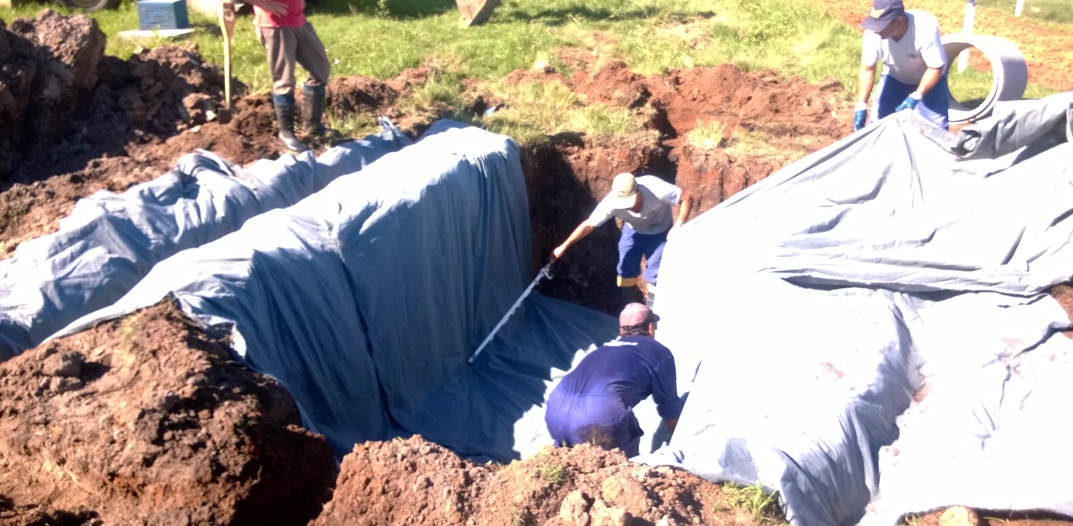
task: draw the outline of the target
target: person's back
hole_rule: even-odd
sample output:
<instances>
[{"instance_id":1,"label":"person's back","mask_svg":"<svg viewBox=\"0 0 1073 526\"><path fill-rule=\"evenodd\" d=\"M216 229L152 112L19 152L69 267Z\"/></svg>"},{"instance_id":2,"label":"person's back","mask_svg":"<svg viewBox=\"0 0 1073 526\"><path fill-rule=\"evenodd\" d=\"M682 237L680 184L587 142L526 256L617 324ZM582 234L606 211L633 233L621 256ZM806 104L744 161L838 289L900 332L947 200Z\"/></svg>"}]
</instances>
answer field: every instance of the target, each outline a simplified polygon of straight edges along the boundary
<instances>
[{"instance_id":1,"label":"person's back","mask_svg":"<svg viewBox=\"0 0 1073 526\"><path fill-rule=\"evenodd\" d=\"M638 334L624 336L591 352L571 372L566 375L549 397L545 419L550 433L557 446L571 446L583 443L590 443L606 449L618 447L629 456L637 456L640 439L643 433L632 410L638 403L651 395L656 403L660 416L667 420L671 428L681 412L683 403L677 395L675 363L671 352L651 337L653 329L650 321L645 323L649 335ZM658 320L647 308L639 304L631 304L627 309L643 309L646 315Z\"/></svg>"}]
</instances>

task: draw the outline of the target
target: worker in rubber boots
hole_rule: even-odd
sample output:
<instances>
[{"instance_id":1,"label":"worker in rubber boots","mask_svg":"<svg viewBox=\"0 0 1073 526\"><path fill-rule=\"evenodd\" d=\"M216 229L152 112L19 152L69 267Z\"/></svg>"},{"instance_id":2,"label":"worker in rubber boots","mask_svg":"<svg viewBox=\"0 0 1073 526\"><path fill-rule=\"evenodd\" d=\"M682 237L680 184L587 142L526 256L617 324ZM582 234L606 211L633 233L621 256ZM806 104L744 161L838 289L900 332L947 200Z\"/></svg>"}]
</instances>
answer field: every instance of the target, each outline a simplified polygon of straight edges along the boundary
<instances>
[{"instance_id":1,"label":"worker in rubber boots","mask_svg":"<svg viewBox=\"0 0 1073 526\"><path fill-rule=\"evenodd\" d=\"M602 199L590 216L578 226L566 240L552 252L551 262L561 257L567 248L613 217L622 218L623 226L618 248L619 258L617 268L619 288L634 287L641 272L640 266L642 255L647 259L643 277L648 286L650 307L654 298L661 258L667 238L677 228L682 226L690 211L692 204L692 197L680 188L651 175L635 178L631 173L621 173L613 180L611 192ZM679 207L677 217L672 213L675 206Z\"/></svg>"},{"instance_id":2,"label":"worker in rubber boots","mask_svg":"<svg viewBox=\"0 0 1073 526\"><path fill-rule=\"evenodd\" d=\"M896 112L916 109L918 113L937 126L949 129L948 119L950 95L947 78L947 58L940 40L939 25L934 16L922 11L906 11L901 0L874 0L872 10L861 23L865 30L859 76L858 99L855 107L854 130L860 130L865 126L869 99L875 77L877 61L882 61L884 68L879 83L877 100L873 104L871 122Z\"/></svg>"},{"instance_id":3,"label":"worker in rubber boots","mask_svg":"<svg viewBox=\"0 0 1073 526\"><path fill-rule=\"evenodd\" d=\"M267 51L267 58L273 81L273 103L281 140L290 151L301 152L308 150L308 146L295 136L295 64L299 64L310 73L302 91L302 111L304 119L304 131L308 139L315 138L333 138L339 133L324 127L321 122L325 103L325 89L330 73L330 65L324 46L303 13L305 0L248 0L255 10L254 23L260 41Z\"/></svg>"},{"instance_id":4,"label":"worker in rubber boots","mask_svg":"<svg viewBox=\"0 0 1073 526\"><path fill-rule=\"evenodd\" d=\"M643 432L632 409L651 394L668 431L672 434L685 402L677 394L675 358L668 349L654 339L655 323L660 319L646 305L632 302L620 313L620 337L591 352L563 378L550 395L546 406L545 423L557 447L570 447L586 442L607 450L618 448L629 457L637 456Z\"/></svg>"}]
</instances>

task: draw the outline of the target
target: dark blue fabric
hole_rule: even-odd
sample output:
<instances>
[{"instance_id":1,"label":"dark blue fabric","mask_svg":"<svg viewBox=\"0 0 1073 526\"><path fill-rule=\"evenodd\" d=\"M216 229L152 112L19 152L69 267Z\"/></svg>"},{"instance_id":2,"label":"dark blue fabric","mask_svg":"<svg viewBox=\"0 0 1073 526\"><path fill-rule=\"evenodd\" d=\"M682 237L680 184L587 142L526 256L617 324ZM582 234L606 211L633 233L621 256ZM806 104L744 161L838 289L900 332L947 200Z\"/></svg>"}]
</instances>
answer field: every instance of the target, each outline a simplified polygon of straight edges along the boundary
<instances>
[{"instance_id":1,"label":"dark blue fabric","mask_svg":"<svg viewBox=\"0 0 1073 526\"><path fill-rule=\"evenodd\" d=\"M639 234L628 223L624 223L622 232L618 246L619 254L619 261L617 267L617 274L623 278L634 278L641 274L640 265L642 256L646 257L646 268L644 274L644 280L648 283L657 285L658 271L667 235L669 230L656 234Z\"/></svg>"},{"instance_id":2,"label":"dark blue fabric","mask_svg":"<svg viewBox=\"0 0 1073 526\"><path fill-rule=\"evenodd\" d=\"M943 74L935 86L924 95L917 108L920 114L934 124L948 130L949 123L948 119L950 94L948 84L947 75ZM918 86L901 83L887 75L882 75L879 87L878 118L882 119L892 113Z\"/></svg>"},{"instance_id":3,"label":"dark blue fabric","mask_svg":"<svg viewBox=\"0 0 1073 526\"><path fill-rule=\"evenodd\" d=\"M639 440L643 433L632 412L633 407L651 395L656 403L659 415L665 419L677 419L684 403L677 395L676 372L673 355L665 346L646 336L627 336L604 345L586 356L560 383L549 398L546 420L550 434L557 444L573 445L588 442L603 446L618 447L630 455L636 455Z\"/></svg>"}]
</instances>

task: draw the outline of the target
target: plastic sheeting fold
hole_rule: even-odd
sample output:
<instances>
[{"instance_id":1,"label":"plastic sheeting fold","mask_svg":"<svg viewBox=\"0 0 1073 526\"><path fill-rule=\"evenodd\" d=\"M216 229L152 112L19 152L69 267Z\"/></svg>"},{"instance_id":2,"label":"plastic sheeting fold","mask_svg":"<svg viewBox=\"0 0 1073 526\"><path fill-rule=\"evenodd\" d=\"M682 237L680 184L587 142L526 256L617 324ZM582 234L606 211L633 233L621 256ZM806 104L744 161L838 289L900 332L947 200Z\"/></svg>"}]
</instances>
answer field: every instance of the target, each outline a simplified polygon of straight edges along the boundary
<instances>
[{"instance_id":1,"label":"plastic sheeting fold","mask_svg":"<svg viewBox=\"0 0 1073 526\"><path fill-rule=\"evenodd\" d=\"M112 304L135 285L157 263L182 250L203 245L238 229L250 218L272 209L289 206L317 191L341 175L357 171L383 155L411 144L408 137L384 119L381 133L329 149L317 160L311 152L296 157L286 156L277 161L260 161L245 171L206 151L182 157L172 171L154 180L135 186L121 194L102 190L87 198L79 200L70 216L60 221L60 231L22 244L12 259L0 261L0 361L34 346L79 317Z\"/></svg>"}]
</instances>

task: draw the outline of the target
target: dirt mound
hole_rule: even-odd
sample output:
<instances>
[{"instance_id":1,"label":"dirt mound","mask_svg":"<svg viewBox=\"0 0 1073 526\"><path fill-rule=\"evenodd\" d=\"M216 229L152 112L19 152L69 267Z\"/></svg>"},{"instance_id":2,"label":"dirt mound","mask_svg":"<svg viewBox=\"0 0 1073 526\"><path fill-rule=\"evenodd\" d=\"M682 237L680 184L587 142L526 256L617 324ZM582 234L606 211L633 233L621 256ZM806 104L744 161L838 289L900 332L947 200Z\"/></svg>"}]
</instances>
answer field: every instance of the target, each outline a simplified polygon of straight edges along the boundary
<instances>
[{"instance_id":1,"label":"dirt mound","mask_svg":"<svg viewBox=\"0 0 1073 526\"><path fill-rule=\"evenodd\" d=\"M453 109L445 103L437 100L427 101L427 107L420 110L416 108L402 109L397 104L401 98L413 95L415 87L420 87L442 72L424 66L414 69L406 69L393 79L382 80L356 75L332 79L328 85L328 109L338 119L346 119L358 114L367 114L375 117L384 116L392 120L400 129L413 137L417 137L435 122Z\"/></svg>"},{"instance_id":2,"label":"dirt mound","mask_svg":"<svg viewBox=\"0 0 1073 526\"><path fill-rule=\"evenodd\" d=\"M839 112L847 108L847 96L839 83L832 80L815 85L796 77L785 81L773 73L746 73L729 64L714 67L673 70L664 75L642 76L633 72L622 61L612 61L591 73L579 68L571 79L572 88L594 101L635 109L648 119L648 127L660 133L672 173L657 173L682 187L699 199L692 215L699 214L804 155L828 145L853 132L847 114L840 116ZM690 133L703 125L715 139L706 145L700 141L691 141ZM564 61L576 56L565 52L561 57Z\"/></svg>"},{"instance_id":3,"label":"dirt mound","mask_svg":"<svg viewBox=\"0 0 1073 526\"><path fill-rule=\"evenodd\" d=\"M64 17L51 10L44 10L34 19L16 18L7 28L0 24L0 74L0 119L6 124L0 131L0 181L11 171L17 153L30 145L53 141L67 134L74 117L80 114L97 82L97 67L107 39L94 20L84 16Z\"/></svg>"},{"instance_id":4,"label":"dirt mound","mask_svg":"<svg viewBox=\"0 0 1073 526\"><path fill-rule=\"evenodd\" d=\"M35 514L63 519L47 523L82 524L75 518L98 518L105 524L145 523L162 525L273 524L304 524L316 515L327 496L336 468L327 440L301 429L292 398L275 380L255 374L231 359L225 341L214 340L192 326L173 305L164 303L135 314L41 346L0 365L0 474L0 516Z\"/></svg>"},{"instance_id":5,"label":"dirt mound","mask_svg":"<svg viewBox=\"0 0 1073 526\"><path fill-rule=\"evenodd\" d=\"M345 77L338 77L329 81L328 90L331 94L329 105L330 110L339 118L349 115L363 112L376 114L388 111L397 100L401 93L383 81L359 75L353 75Z\"/></svg>"},{"instance_id":6,"label":"dirt mound","mask_svg":"<svg viewBox=\"0 0 1073 526\"><path fill-rule=\"evenodd\" d=\"M313 526L352 525L481 525L488 524L578 526L627 525L756 524L753 516L740 515L729 506L722 488L688 473L666 467L655 468L629 463L620 451L608 452L586 444L572 449L547 448L533 457L507 465L477 464L465 460L417 435L409 439L359 444L344 458L336 491Z\"/></svg>"},{"instance_id":7,"label":"dirt mound","mask_svg":"<svg viewBox=\"0 0 1073 526\"><path fill-rule=\"evenodd\" d=\"M140 51L126 61L104 55L105 37L93 20L81 15L66 17L45 9L35 19L17 18L5 29L0 29L0 61L8 62L0 72L0 117L15 124L0 131L0 181L7 179L27 183L83 168L88 160L106 155L121 155L126 145L165 139L184 129L213 120L222 101L224 77L219 67L203 62L194 44L185 47L163 46L157 49ZM245 85L235 81L234 91L238 96L246 91Z\"/></svg>"}]
</instances>

